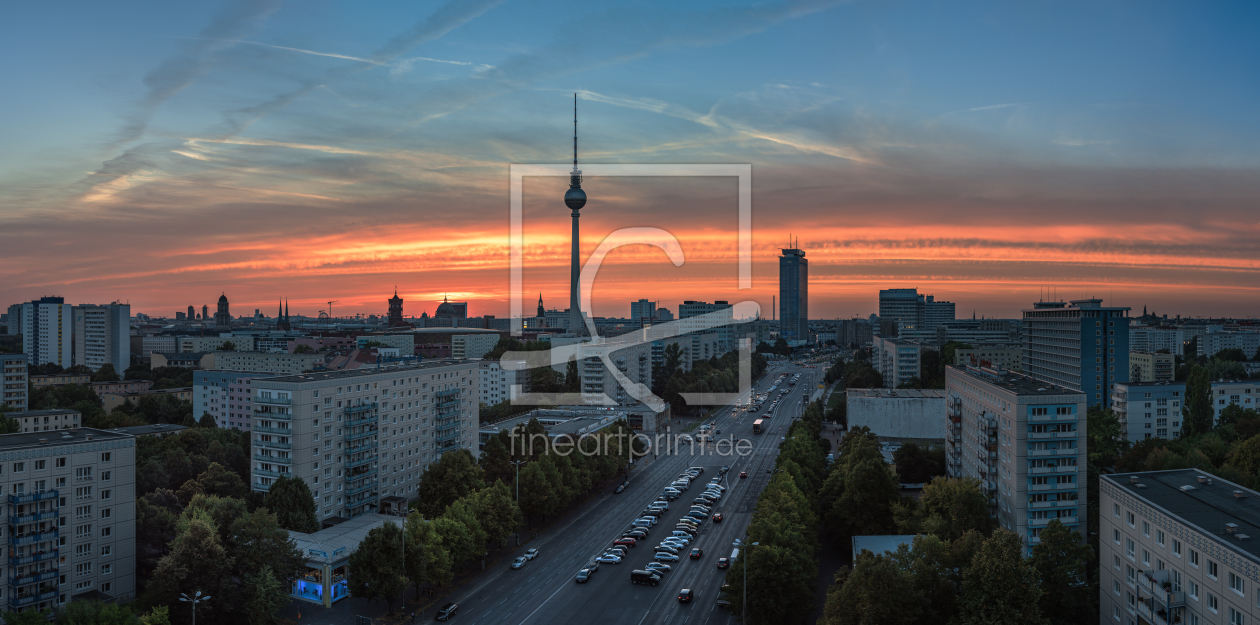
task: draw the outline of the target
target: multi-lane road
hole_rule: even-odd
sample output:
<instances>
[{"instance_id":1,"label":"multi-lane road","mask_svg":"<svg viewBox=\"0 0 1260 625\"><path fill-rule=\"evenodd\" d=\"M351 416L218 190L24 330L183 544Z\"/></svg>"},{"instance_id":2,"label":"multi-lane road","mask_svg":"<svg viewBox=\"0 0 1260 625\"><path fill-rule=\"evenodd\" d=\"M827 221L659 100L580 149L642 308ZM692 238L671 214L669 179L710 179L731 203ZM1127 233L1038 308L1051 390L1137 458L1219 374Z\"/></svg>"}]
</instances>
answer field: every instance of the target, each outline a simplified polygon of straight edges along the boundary
<instances>
[{"instance_id":1,"label":"multi-lane road","mask_svg":"<svg viewBox=\"0 0 1260 625\"><path fill-rule=\"evenodd\" d=\"M799 415L801 399L817 388L813 380L820 370L789 365L774 366L754 389L763 394L782 373L801 373L801 380L781 400L761 435L752 435L752 420L764 417L768 401L755 416L728 405L712 419L722 438L751 441L751 454L717 455L712 445L704 449L684 445L654 458L633 469L628 488L620 495L604 495L530 545L541 554L517 571L501 563L449 598L461 607L453 621L478 625L525 624L637 625L663 623L727 625L732 615L715 604L726 572L717 568L717 558L731 555L733 541L743 536L760 492L769 481L779 443L793 417ZM723 482L727 490L712 512L723 514L723 522L703 521L698 536L689 547L700 547L704 557L691 561L684 550L657 587L630 584L630 573L652 561L655 546L672 533L677 521L723 465L731 467ZM657 525L619 564L602 564L587 583L575 584L575 575L588 561L604 552L673 480L688 467L704 467L704 471L670 507ZM680 589L691 588L696 596L688 605L677 601ZM747 479L738 478L741 471L748 471Z\"/></svg>"}]
</instances>

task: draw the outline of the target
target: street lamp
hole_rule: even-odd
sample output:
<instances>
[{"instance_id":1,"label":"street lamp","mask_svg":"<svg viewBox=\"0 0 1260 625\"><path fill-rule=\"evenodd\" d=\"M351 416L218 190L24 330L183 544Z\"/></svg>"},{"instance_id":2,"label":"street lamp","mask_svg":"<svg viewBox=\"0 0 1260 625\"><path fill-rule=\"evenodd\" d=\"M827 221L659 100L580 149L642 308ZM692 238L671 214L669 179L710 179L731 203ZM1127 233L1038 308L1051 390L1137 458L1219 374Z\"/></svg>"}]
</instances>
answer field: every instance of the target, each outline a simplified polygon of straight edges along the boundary
<instances>
[{"instance_id":1,"label":"street lamp","mask_svg":"<svg viewBox=\"0 0 1260 625\"><path fill-rule=\"evenodd\" d=\"M178 601L192 603L193 613L192 623L195 625L196 617L196 608L198 603L210 600L212 596L205 595L200 591L196 591L191 599L186 593L182 593Z\"/></svg>"},{"instance_id":2,"label":"street lamp","mask_svg":"<svg viewBox=\"0 0 1260 625\"><path fill-rule=\"evenodd\" d=\"M748 620L747 603L747 574L748 566L750 561L751 549L752 546L758 546L760 542L755 542L748 545L744 554L746 558L743 564L743 604L742 619L744 624L747 625ZM736 543L737 547L739 543L737 539Z\"/></svg>"},{"instance_id":3,"label":"street lamp","mask_svg":"<svg viewBox=\"0 0 1260 625\"><path fill-rule=\"evenodd\" d=\"M515 480L516 500L519 509L519 467L527 462L524 459L519 461L510 461L510 463L516 467L515 472ZM516 543L519 547L519 526L518 530L515 534Z\"/></svg>"}]
</instances>

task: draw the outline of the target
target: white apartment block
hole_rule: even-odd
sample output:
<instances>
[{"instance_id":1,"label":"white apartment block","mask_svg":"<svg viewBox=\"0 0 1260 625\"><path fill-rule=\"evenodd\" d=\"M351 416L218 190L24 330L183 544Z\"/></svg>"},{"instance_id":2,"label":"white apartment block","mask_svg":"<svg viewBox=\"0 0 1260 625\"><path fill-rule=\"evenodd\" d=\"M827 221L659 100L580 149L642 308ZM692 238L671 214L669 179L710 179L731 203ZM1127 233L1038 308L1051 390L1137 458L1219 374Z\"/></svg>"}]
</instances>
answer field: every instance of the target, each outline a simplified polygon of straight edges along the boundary
<instances>
[{"instance_id":1,"label":"white apartment block","mask_svg":"<svg viewBox=\"0 0 1260 625\"><path fill-rule=\"evenodd\" d=\"M288 475L305 481L315 496L319 518L352 517L380 510L383 498L415 499L420 477L427 466L449 450L466 449L478 456L478 362L434 359L399 368L371 368L252 379L254 413L252 427L254 452L251 481L252 489L265 492L277 477Z\"/></svg>"},{"instance_id":2,"label":"white apartment block","mask_svg":"<svg viewBox=\"0 0 1260 625\"><path fill-rule=\"evenodd\" d=\"M887 388L895 388L921 375L921 351L924 347L915 341L873 337L871 364L883 377L883 385Z\"/></svg>"},{"instance_id":3,"label":"white apartment block","mask_svg":"<svg viewBox=\"0 0 1260 625\"><path fill-rule=\"evenodd\" d=\"M52 609L82 597L121 602L135 597L135 438L128 434L85 428L67 430L0 435L0 487L4 491L8 520L7 538L8 558L0 564L0 575L7 582L0 590L0 602L9 611Z\"/></svg>"},{"instance_id":4,"label":"white apartment block","mask_svg":"<svg viewBox=\"0 0 1260 625\"><path fill-rule=\"evenodd\" d=\"M81 424L81 413L75 410L67 409L50 409L43 410L16 412L7 413L6 416L17 421L22 433L35 432L47 432L59 430L78 428Z\"/></svg>"},{"instance_id":5,"label":"white apartment block","mask_svg":"<svg viewBox=\"0 0 1260 625\"><path fill-rule=\"evenodd\" d=\"M1128 625L1144 623L1155 625L1250 625L1260 621L1260 526L1260 493L1226 481L1194 468L1178 470L1101 475L1099 534L1101 622Z\"/></svg>"},{"instance_id":6,"label":"white apartment block","mask_svg":"<svg viewBox=\"0 0 1260 625\"><path fill-rule=\"evenodd\" d=\"M192 337L184 336L178 337L179 352L192 353L213 352L217 350L226 342L230 342L235 346L235 351L244 352L250 352L255 351L255 339L251 336L228 336L198 337Z\"/></svg>"},{"instance_id":7,"label":"white apartment block","mask_svg":"<svg viewBox=\"0 0 1260 625\"><path fill-rule=\"evenodd\" d=\"M479 375L479 402L488 407L506 401L515 399L518 393L513 392L513 386L518 384L522 387L518 392L528 392L528 370L503 369L499 360L484 360L478 363Z\"/></svg>"},{"instance_id":8,"label":"white apartment block","mask_svg":"<svg viewBox=\"0 0 1260 625\"><path fill-rule=\"evenodd\" d=\"M1197 354L1210 358L1225 349L1241 349L1246 359L1252 359L1260 350L1260 332L1213 332L1209 331L1198 338Z\"/></svg>"},{"instance_id":9,"label":"white apartment block","mask_svg":"<svg viewBox=\"0 0 1260 625\"><path fill-rule=\"evenodd\" d=\"M23 351L28 357L28 364L33 367L51 362L66 368L73 366L72 347L72 321L71 306L65 303L62 297L44 297L39 300L22 304L21 327L23 331Z\"/></svg>"},{"instance_id":10,"label":"white apartment block","mask_svg":"<svg viewBox=\"0 0 1260 625\"><path fill-rule=\"evenodd\" d=\"M1086 458L1086 394L1059 387L1024 376L980 368L947 366L946 371L946 395L948 418L946 445L947 476L978 478L989 499L990 513L1005 528L1023 537L1028 551L1040 541L1040 533L1053 518L1084 535L1087 527Z\"/></svg>"},{"instance_id":11,"label":"white apartment block","mask_svg":"<svg viewBox=\"0 0 1260 625\"><path fill-rule=\"evenodd\" d=\"M1121 425L1122 432L1129 441L1134 443L1147 438L1173 439L1179 436L1186 391L1185 382L1149 382L1117 384L1113 396L1113 406ZM1237 405L1245 409L1260 409L1260 379L1212 381L1211 388L1213 418L1217 419L1228 406Z\"/></svg>"},{"instance_id":12,"label":"white apartment block","mask_svg":"<svg viewBox=\"0 0 1260 625\"><path fill-rule=\"evenodd\" d=\"M1172 354L1131 351L1129 356L1130 366L1130 382L1172 382L1175 377L1175 358Z\"/></svg>"},{"instance_id":13,"label":"white apartment block","mask_svg":"<svg viewBox=\"0 0 1260 625\"><path fill-rule=\"evenodd\" d=\"M1015 344L1004 344L986 345L982 344L970 349L956 349L954 363L949 363L960 366L971 365L1002 369L1017 373L1022 370L1023 346Z\"/></svg>"},{"instance_id":14,"label":"white apartment block","mask_svg":"<svg viewBox=\"0 0 1260 625\"><path fill-rule=\"evenodd\" d=\"M582 392L590 402L598 402L607 397L617 405L633 405L640 402L623 388L611 371L596 354L609 350L609 358L615 368L632 383L641 384L650 387L652 378L652 342L634 343L645 335L640 332L632 332L595 345L585 344L580 348L581 354L577 359ZM585 338L572 335L562 335L551 338L552 347L560 347L584 342ZM562 362L552 367L563 374L567 372L567 362ZM691 335L677 339L692 340ZM717 335L694 335L708 336L716 340Z\"/></svg>"},{"instance_id":15,"label":"white apartment block","mask_svg":"<svg viewBox=\"0 0 1260 625\"><path fill-rule=\"evenodd\" d=\"M175 353L180 351L179 348L178 337L167 335L161 336L145 336L141 337L141 357L149 358L153 352L161 353Z\"/></svg>"},{"instance_id":16,"label":"white apartment block","mask_svg":"<svg viewBox=\"0 0 1260 625\"><path fill-rule=\"evenodd\" d=\"M1155 327L1136 325L1131 325L1129 329L1130 341L1129 347L1131 351L1140 352L1155 352L1166 349L1172 355L1184 355L1184 345L1191 338L1183 328Z\"/></svg>"},{"instance_id":17,"label":"white apartment block","mask_svg":"<svg viewBox=\"0 0 1260 625\"><path fill-rule=\"evenodd\" d=\"M255 372L278 374L297 374L307 371L312 371L323 366L325 357L321 354L300 354L236 351L218 351L213 353L213 369L222 371Z\"/></svg>"},{"instance_id":18,"label":"white apartment block","mask_svg":"<svg viewBox=\"0 0 1260 625\"><path fill-rule=\"evenodd\" d=\"M253 402L252 380L261 377L274 377L273 373L244 372L209 370L198 370L193 372L194 376L193 389L193 417L199 420L203 414L210 414L214 419L217 427L228 429L250 430L253 416Z\"/></svg>"},{"instance_id":19,"label":"white apartment block","mask_svg":"<svg viewBox=\"0 0 1260 625\"><path fill-rule=\"evenodd\" d=\"M107 364L111 364L120 376L130 365L130 305L115 303L100 305L77 305L72 308L74 353L74 364L82 364L95 371Z\"/></svg>"},{"instance_id":20,"label":"white apartment block","mask_svg":"<svg viewBox=\"0 0 1260 625\"><path fill-rule=\"evenodd\" d=\"M452 352L452 357L456 359L463 359L482 358L496 346L500 338L497 333L483 333L481 334L457 335L451 336ZM406 337L411 339L411 334Z\"/></svg>"},{"instance_id":21,"label":"white apartment block","mask_svg":"<svg viewBox=\"0 0 1260 625\"><path fill-rule=\"evenodd\" d=\"M19 411L25 411L28 407L28 395L29 383L27 359L26 354L0 354L0 377L3 381L3 387L0 393L0 404Z\"/></svg>"}]
</instances>

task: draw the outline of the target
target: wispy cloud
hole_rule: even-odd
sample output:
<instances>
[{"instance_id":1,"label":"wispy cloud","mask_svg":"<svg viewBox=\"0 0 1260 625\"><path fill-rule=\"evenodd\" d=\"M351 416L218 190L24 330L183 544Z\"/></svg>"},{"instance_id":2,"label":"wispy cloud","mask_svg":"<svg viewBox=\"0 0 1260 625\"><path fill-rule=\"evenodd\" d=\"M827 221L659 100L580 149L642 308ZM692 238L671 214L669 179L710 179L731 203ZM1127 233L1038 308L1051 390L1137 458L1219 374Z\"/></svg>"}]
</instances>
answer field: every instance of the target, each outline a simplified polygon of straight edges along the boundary
<instances>
[{"instance_id":1,"label":"wispy cloud","mask_svg":"<svg viewBox=\"0 0 1260 625\"><path fill-rule=\"evenodd\" d=\"M1075 138L1056 138L1050 142L1055 145L1075 147L1094 145L1106 145L1114 143L1108 140L1091 140Z\"/></svg>"},{"instance_id":2,"label":"wispy cloud","mask_svg":"<svg viewBox=\"0 0 1260 625\"><path fill-rule=\"evenodd\" d=\"M1011 107L1024 106L1020 103L1005 103L999 104L975 107L967 109L969 111L981 111L1002 109Z\"/></svg>"},{"instance_id":3,"label":"wispy cloud","mask_svg":"<svg viewBox=\"0 0 1260 625\"><path fill-rule=\"evenodd\" d=\"M283 46L247 40L235 39L213 39L201 37L191 37L171 36L170 38L199 40L232 43L245 44L289 51L310 55L355 61L375 65L384 65L384 63L369 59L340 54L314 51L293 47Z\"/></svg>"}]
</instances>

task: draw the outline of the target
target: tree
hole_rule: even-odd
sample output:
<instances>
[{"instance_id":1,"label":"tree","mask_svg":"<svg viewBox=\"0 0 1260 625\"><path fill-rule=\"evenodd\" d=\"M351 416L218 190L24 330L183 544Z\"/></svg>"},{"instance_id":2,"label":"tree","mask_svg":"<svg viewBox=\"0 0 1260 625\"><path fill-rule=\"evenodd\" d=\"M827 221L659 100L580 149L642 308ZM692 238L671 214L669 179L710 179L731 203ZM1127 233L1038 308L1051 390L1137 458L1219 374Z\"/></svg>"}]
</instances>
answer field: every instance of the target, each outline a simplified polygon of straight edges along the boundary
<instances>
[{"instance_id":1,"label":"tree","mask_svg":"<svg viewBox=\"0 0 1260 625\"><path fill-rule=\"evenodd\" d=\"M305 481L289 476L283 476L271 484L265 499L265 505L275 513L280 527L289 530L305 533L313 533L319 530L320 525L316 519L316 506L311 492Z\"/></svg>"},{"instance_id":2,"label":"tree","mask_svg":"<svg viewBox=\"0 0 1260 625\"><path fill-rule=\"evenodd\" d=\"M230 471L217 462L212 462L206 470L196 479L202 493L224 497L243 498L247 489L245 484L237 474Z\"/></svg>"},{"instance_id":3,"label":"tree","mask_svg":"<svg viewBox=\"0 0 1260 625\"><path fill-rule=\"evenodd\" d=\"M293 352L295 354L299 354L312 353L315 351L313 347L307 344L299 344L294 347Z\"/></svg>"},{"instance_id":4,"label":"tree","mask_svg":"<svg viewBox=\"0 0 1260 625\"><path fill-rule=\"evenodd\" d=\"M520 509L513 499L511 491L502 480L496 480L493 486L482 490L477 493L477 515L482 528L486 533L488 539L502 546L508 536L517 531L523 522L523 517Z\"/></svg>"},{"instance_id":5,"label":"tree","mask_svg":"<svg viewBox=\"0 0 1260 625\"><path fill-rule=\"evenodd\" d=\"M943 448L936 446L923 448L912 442L908 442L899 447L893 454L894 463L902 482L912 484L926 483L934 477L945 475L945 454Z\"/></svg>"},{"instance_id":6,"label":"tree","mask_svg":"<svg viewBox=\"0 0 1260 625\"><path fill-rule=\"evenodd\" d=\"M54 621L57 625L139 625L139 618L131 612L130 608L111 603L105 603L95 600L78 600L70 603L56 611Z\"/></svg>"},{"instance_id":7,"label":"tree","mask_svg":"<svg viewBox=\"0 0 1260 625\"><path fill-rule=\"evenodd\" d=\"M244 579L244 592L245 598L244 609L247 622L251 625L271 625L277 622L277 616L280 609L289 602L288 593L283 590L280 583L273 574L272 569L266 566L260 566L255 574L248 576Z\"/></svg>"},{"instance_id":8,"label":"tree","mask_svg":"<svg viewBox=\"0 0 1260 625\"><path fill-rule=\"evenodd\" d=\"M1250 438L1237 445L1229 457L1229 464L1246 474L1253 476L1260 472L1260 435Z\"/></svg>"},{"instance_id":9,"label":"tree","mask_svg":"<svg viewBox=\"0 0 1260 625\"><path fill-rule=\"evenodd\" d=\"M1097 405L1088 407L1087 415L1088 455L1090 462L1100 467L1109 467L1114 466L1121 453L1123 453L1128 444L1127 439L1123 436L1118 416L1113 409Z\"/></svg>"},{"instance_id":10,"label":"tree","mask_svg":"<svg viewBox=\"0 0 1260 625\"><path fill-rule=\"evenodd\" d=\"M0 434L6 434L17 433L21 431L21 424L13 418L4 415L5 412L16 412L16 409L10 410L11 406L5 405L0 405Z\"/></svg>"},{"instance_id":11,"label":"tree","mask_svg":"<svg viewBox=\"0 0 1260 625\"><path fill-rule=\"evenodd\" d=\"M92 374L91 382L112 382L122 380L112 363L106 363L100 367L97 371Z\"/></svg>"},{"instance_id":12,"label":"tree","mask_svg":"<svg viewBox=\"0 0 1260 625\"><path fill-rule=\"evenodd\" d=\"M140 625L171 625L168 606L156 606L148 613L139 617L139 621Z\"/></svg>"},{"instance_id":13,"label":"tree","mask_svg":"<svg viewBox=\"0 0 1260 625\"><path fill-rule=\"evenodd\" d=\"M424 519L423 515L413 511L407 518L405 529L406 550L404 556L406 576L414 584L416 599L420 598L420 585L425 582L439 585L449 582L453 577L450 555L434 525Z\"/></svg>"},{"instance_id":14,"label":"tree","mask_svg":"<svg viewBox=\"0 0 1260 625\"><path fill-rule=\"evenodd\" d=\"M527 521L536 516L550 514L556 507L556 496L552 484L548 481L544 472L537 462L530 462L520 469L520 508Z\"/></svg>"},{"instance_id":15,"label":"tree","mask_svg":"<svg viewBox=\"0 0 1260 625\"><path fill-rule=\"evenodd\" d=\"M566 370L564 382L564 392L569 393L577 393L581 392L581 378L578 369L578 365L575 357L571 356L566 365Z\"/></svg>"},{"instance_id":16,"label":"tree","mask_svg":"<svg viewBox=\"0 0 1260 625\"><path fill-rule=\"evenodd\" d=\"M818 625L911 625L918 623L925 600L917 592L912 577L888 557L863 550L855 559L852 572L845 573L843 584L834 597L829 593L824 617Z\"/></svg>"},{"instance_id":17,"label":"tree","mask_svg":"<svg viewBox=\"0 0 1260 625\"><path fill-rule=\"evenodd\" d=\"M197 422L197 426L201 428L213 428L217 427L217 423L214 418L210 413L206 412L201 416Z\"/></svg>"},{"instance_id":18,"label":"tree","mask_svg":"<svg viewBox=\"0 0 1260 625\"><path fill-rule=\"evenodd\" d=\"M404 532L398 523L386 522L368 533L348 559L347 585L352 596L373 601L380 599L387 601L387 614L392 615L392 603L405 589Z\"/></svg>"},{"instance_id":19,"label":"tree","mask_svg":"<svg viewBox=\"0 0 1260 625\"><path fill-rule=\"evenodd\" d=\"M234 342L230 341L226 341L220 345L218 349L220 351L236 351L237 348Z\"/></svg>"},{"instance_id":20,"label":"tree","mask_svg":"<svg viewBox=\"0 0 1260 625\"><path fill-rule=\"evenodd\" d=\"M467 554L462 552L455 555L462 556L466 555L468 560L476 556L484 556L486 552L485 546L487 539L487 535L478 518L477 493L472 493L452 503L445 511L442 518L458 522L463 528L467 535ZM445 526L439 525L439 531ZM457 558L456 563L463 562ZM444 542L447 537L444 533Z\"/></svg>"},{"instance_id":21,"label":"tree","mask_svg":"<svg viewBox=\"0 0 1260 625\"><path fill-rule=\"evenodd\" d=\"M1039 578L1043 594L1040 601L1041 612L1055 625L1069 625L1086 622L1097 613L1092 600L1098 595L1088 582L1098 567L1092 565L1094 557L1093 549L1082 541L1078 532L1067 528L1057 519L1052 519L1040 534L1040 542L1032 547L1032 566Z\"/></svg>"},{"instance_id":22,"label":"tree","mask_svg":"<svg viewBox=\"0 0 1260 625\"><path fill-rule=\"evenodd\" d=\"M960 623L1013 623L1043 625L1047 623L1040 610L1040 602L1043 592L1038 583L1037 572L1023 555L1024 548L1020 536L1000 528L986 540L963 575L958 618Z\"/></svg>"},{"instance_id":23,"label":"tree","mask_svg":"<svg viewBox=\"0 0 1260 625\"><path fill-rule=\"evenodd\" d=\"M483 547L478 546L469 527L458 518L444 516L430 521L434 531L439 536L442 545L449 555L451 571L455 570L467 563L475 555L481 555Z\"/></svg>"},{"instance_id":24,"label":"tree","mask_svg":"<svg viewBox=\"0 0 1260 625\"><path fill-rule=\"evenodd\" d=\"M1238 362L1242 362L1247 360L1245 352L1240 348L1227 348L1219 351L1213 355L1213 359L1217 359L1225 361Z\"/></svg>"},{"instance_id":25,"label":"tree","mask_svg":"<svg viewBox=\"0 0 1260 625\"><path fill-rule=\"evenodd\" d=\"M1186 381L1186 397L1183 406L1183 415L1181 437L1188 437L1196 434L1205 433L1211 429L1213 416L1211 389L1211 379L1206 369L1197 365L1192 367Z\"/></svg>"},{"instance_id":26,"label":"tree","mask_svg":"<svg viewBox=\"0 0 1260 625\"><path fill-rule=\"evenodd\" d=\"M508 447L504 442L505 437L501 431L500 435L491 436L484 448L478 461L484 480L491 481L500 479L509 480L513 478L513 468L511 464L511 457Z\"/></svg>"},{"instance_id":27,"label":"tree","mask_svg":"<svg viewBox=\"0 0 1260 625\"><path fill-rule=\"evenodd\" d=\"M305 557L287 531L280 527L275 513L266 508L259 508L232 521L228 545L230 554L236 565L236 575L240 578L253 574L261 567L265 567L276 582L287 586L289 581L297 577L305 567Z\"/></svg>"},{"instance_id":28,"label":"tree","mask_svg":"<svg viewBox=\"0 0 1260 625\"><path fill-rule=\"evenodd\" d=\"M175 605L180 594L192 594L199 590L215 599L198 606L198 613L205 623L228 622L228 617L235 608L235 583L232 578L232 561L222 544L212 523L200 515L183 521L184 529L172 544L170 552L160 560L148 589L156 604Z\"/></svg>"},{"instance_id":29,"label":"tree","mask_svg":"<svg viewBox=\"0 0 1260 625\"><path fill-rule=\"evenodd\" d=\"M438 462L430 464L421 476L417 494L418 498L417 509L428 518L435 518L441 515L449 505L462 497L483 487L482 473L471 453L466 448L443 454Z\"/></svg>"},{"instance_id":30,"label":"tree","mask_svg":"<svg viewBox=\"0 0 1260 625\"><path fill-rule=\"evenodd\" d=\"M744 579L744 565L748 566L747 579L748 587L756 591L748 593L747 601L749 620L755 623L803 624L808 616L814 611L816 604L814 589L817 583L817 571L811 576L800 556L785 548L774 545L753 545L747 544L728 570L725 578L730 587L727 591L734 612L738 614L744 603L743 585Z\"/></svg>"},{"instance_id":31,"label":"tree","mask_svg":"<svg viewBox=\"0 0 1260 625\"><path fill-rule=\"evenodd\" d=\"M917 513L921 530L951 542L972 529L986 535L994 523L989 515L987 498L980 488L981 482L976 478L956 478L938 477L925 485Z\"/></svg>"}]
</instances>

